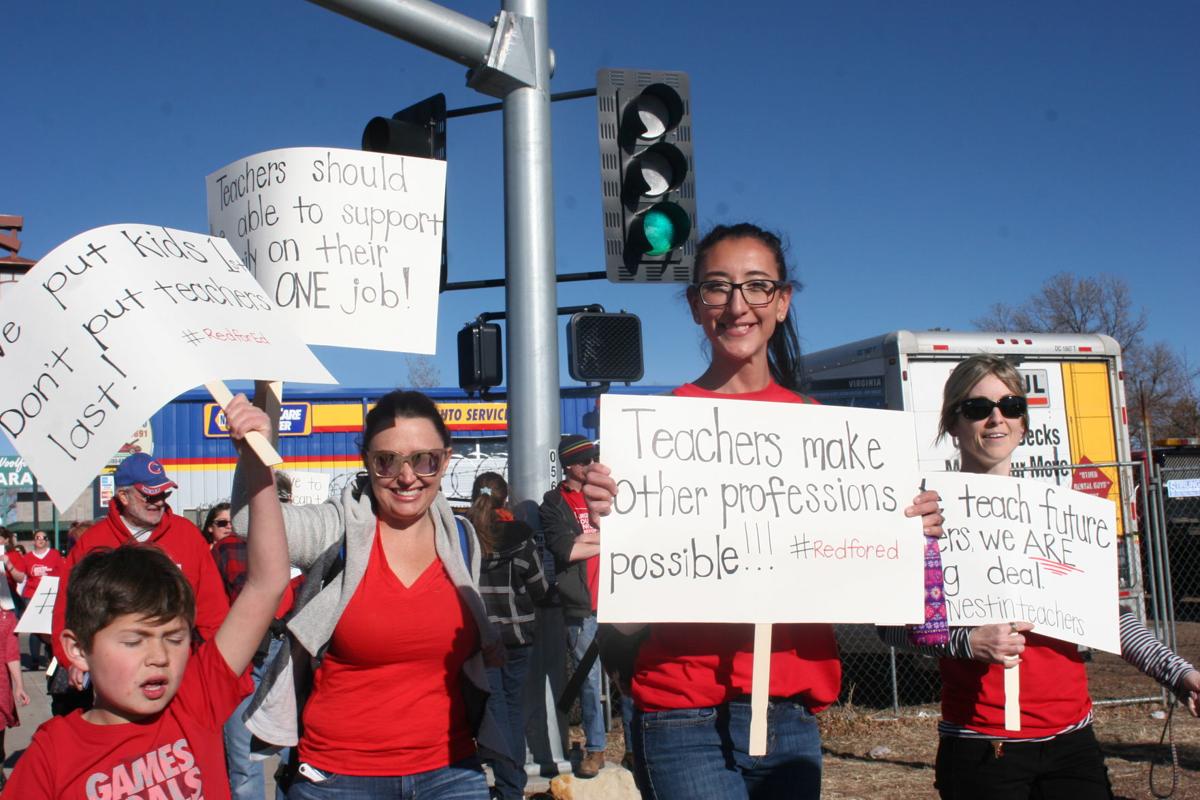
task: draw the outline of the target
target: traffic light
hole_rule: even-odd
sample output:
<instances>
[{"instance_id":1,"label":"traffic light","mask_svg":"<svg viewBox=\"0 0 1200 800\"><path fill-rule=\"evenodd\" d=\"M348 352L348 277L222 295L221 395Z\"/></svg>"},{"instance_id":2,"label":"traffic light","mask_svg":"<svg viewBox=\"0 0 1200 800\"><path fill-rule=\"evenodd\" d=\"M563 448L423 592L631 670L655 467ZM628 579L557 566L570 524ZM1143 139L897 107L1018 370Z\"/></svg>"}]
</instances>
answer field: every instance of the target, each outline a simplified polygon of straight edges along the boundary
<instances>
[{"instance_id":1,"label":"traffic light","mask_svg":"<svg viewBox=\"0 0 1200 800\"><path fill-rule=\"evenodd\" d=\"M503 354L500 327L494 323L476 321L465 326L458 333L458 351L459 385L469 395L501 384L503 380Z\"/></svg>"},{"instance_id":2,"label":"traffic light","mask_svg":"<svg viewBox=\"0 0 1200 800\"><path fill-rule=\"evenodd\" d=\"M688 74L680 72L602 69L597 74L597 96L604 220L606 272L612 282L691 282L696 240L696 206Z\"/></svg>"},{"instance_id":3,"label":"traffic light","mask_svg":"<svg viewBox=\"0 0 1200 800\"><path fill-rule=\"evenodd\" d=\"M574 380L587 382L632 382L640 380L644 374L640 318L630 313L581 312L573 315L567 323L567 337L569 373Z\"/></svg>"},{"instance_id":4,"label":"traffic light","mask_svg":"<svg viewBox=\"0 0 1200 800\"><path fill-rule=\"evenodd\" d=\"M391 117L374 117L367 123L362 135L362 150L441 160L446 161L446 102L444 94L440 93L397 112ZM448 279L447 240L443 224L442 256L439 291L444 291Z\"/></svg>"},{"instance_id":5,"label":"traffic light","mask_svg":"<svg viewBox=\"0 0 1200 800\"><path fill-rule=\"evenodd\" d=\"M446 160L446 103L444 94L440 93L397 112L391 118L373 117L364 129L362 137L362 150Z\"/></svg>"}]
</instances>

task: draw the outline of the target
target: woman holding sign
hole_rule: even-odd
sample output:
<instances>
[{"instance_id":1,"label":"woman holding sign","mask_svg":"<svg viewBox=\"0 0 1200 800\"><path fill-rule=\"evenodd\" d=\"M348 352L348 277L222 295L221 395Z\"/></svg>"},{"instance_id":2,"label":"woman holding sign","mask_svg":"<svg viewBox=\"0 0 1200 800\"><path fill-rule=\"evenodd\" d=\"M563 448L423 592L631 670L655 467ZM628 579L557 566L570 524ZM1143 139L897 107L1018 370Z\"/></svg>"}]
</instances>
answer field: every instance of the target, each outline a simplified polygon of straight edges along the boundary
<instances>
[{"instance_id":1,"label":"woman holding sign","mask_svg":"<svg viewBox=\"0 0 1200 800\"><path fill-rule=\"evenodd\" d=\"M254 700L248 726L261 738L271 732L274 744L292 745L299 724L298 761L288 798L402 797L488 798L488 790L475 742L502 753L506 741L499 730L479 731L489 685L482 653L500 654L502 643L488 616L477 586L480 558L469 523L457 521L439 487L450 458L450 434L434 401L418 391L394 391L382 397L367 415L360 443L364 470L339 496L319 505L282 505L291 560L309 574L288 627L294 643L270 667ZM300 675L312 656L319 660L307 698L297 710L287 668ZM235 528L245 530L240 476L234 483ZM278 684L286 698L279 715L270 715Z\"/></svg>"},{"instance_id":2,"label":"woman holding sign","mask_svg":"<svg viewBox=\"0 0 1200 800\"><path fill-rule=\"evenodd\" d=\"M771 636L767 755L748 755L754 626L749 624L653 624L637 655L631 683L635 706L633 743L640 787L648 798L819 798L821 773L820 741L814 714L832 704L840 693L841 665L831 624L775 624ZM686 292L693 320L703 331L711 350L711 363L699 379L673 390L679 396L791 403L814 402L796 393L799 343L789 309L794 289L779 237L754 225L743 223L713 228L698 244L694 282ZM593 515L608 514L617 485L605 465L593 465L584 488ZM941 518L935 492L921 494L906 515L923 515L927 534L940 535Z\"/></svg>"},{"instance_id":3,"label":"woman holding sign","mask_svg":"<svg viewBox=\"0 0 1200 800\"><path fill-rule=\"evenodd\" d=\"M1092 713L1085 668L1077 645L1032 633L1033 625L1021 620L1004 624L952 629L951 640L940 663L943 686L935 785L942 798L1061 798L1075 800L1112 797L1102 754L1091 727ZM999 356L982 354L967 358L954 369L945 385L938 439L949 433L958 444L963 472L1009 476L1012 455L1029 425L1023 378L1011 364ZM1122 655L1129 662L1182 696L1195 716L1200 672L1157 642L1132 614L1122 613L1120 626ZM1020 731L1005 730L1004 669L1020 664Z\"/></svg>"}]
</instances>

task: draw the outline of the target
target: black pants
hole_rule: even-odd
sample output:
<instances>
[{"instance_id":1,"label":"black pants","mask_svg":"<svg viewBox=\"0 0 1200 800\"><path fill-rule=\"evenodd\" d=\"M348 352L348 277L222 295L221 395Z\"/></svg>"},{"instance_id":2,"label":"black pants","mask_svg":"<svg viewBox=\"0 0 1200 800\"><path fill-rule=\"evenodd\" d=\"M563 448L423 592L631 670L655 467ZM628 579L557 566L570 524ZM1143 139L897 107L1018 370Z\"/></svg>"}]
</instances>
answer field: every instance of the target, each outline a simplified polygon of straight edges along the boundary
<instances>
[{"instance_id":1,"label":"black pants","mask_svg":"<svg viewBox=\"0 0 1200 800\"><path fill-rule=\"evenodd\" d=\"M945 736L941 738L937 756L935 786L944 800L1109 800L1113 797L1103 757L1091 726L1041 742L1006 741L1001 744L990 740Z\"/></svg>"}]
</instances>

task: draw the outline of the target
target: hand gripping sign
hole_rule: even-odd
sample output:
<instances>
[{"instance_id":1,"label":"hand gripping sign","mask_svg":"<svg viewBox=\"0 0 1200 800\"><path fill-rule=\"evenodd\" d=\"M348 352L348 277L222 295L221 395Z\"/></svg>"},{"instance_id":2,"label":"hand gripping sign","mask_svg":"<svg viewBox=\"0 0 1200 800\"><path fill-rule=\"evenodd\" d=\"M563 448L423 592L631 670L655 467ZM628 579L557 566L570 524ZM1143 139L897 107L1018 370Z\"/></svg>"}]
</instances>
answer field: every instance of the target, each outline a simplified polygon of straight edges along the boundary
<instances>
[{"instance_id":1,"label":"hand gripping sign","mask_svg":"<svg viewBox=\"0 0 1200 800\"><path fill-rule=\"evenodd\" d=\"M962 626L1031 622L1039 634L1111 652L1120 653L1118 599L1116 506L1108 499L1031 479L960 473L928 473L927 484L942 496L945 535L940 541L948 624ZM1006 729L1019 730L1019 669L1016 661L1005 671Z\"/></svg>"},{"instance_id":2,"label":"hand gripping sign","mask_svg":"<svg viewBox=\"0 0 1200 800\"><path fill-rule=\"evenodd\" d=\"M0 361L5 379L0 385L0 426L28 463L58 508L65 509L91 481L135 428L175 396L201 383L237 378L270 378L322 383L336 382L302 342L224 240L217 237L139 224L118 224L86 231L54 249L0 299Z\"/></svg>"},{"instance_id":3,"label":"hand gripping sign","mask_svg":"<svg viewBox=\"0 0 1200 800\"><path fill-rule=\"evenodd\" d=\"M916 623L923 619L923 542L921 520L903 516L919 485L912 415L906 413L808 405L686 398L607 395L601 405L601 438L605 459L619 485L612 512L601 525L599 619L608 622L755 622L750 741L750 754L765 753L771 623L844 622Z\"/></svg>"},{"instance_id":4,"label":"hand gripping sign","mask_svg":"<svg viewBox=\"0 0 1200 800\"><path fill-rule=\"evenodd\" d=\"M231 163L207 177L209 226L214 235L228 240L274 304L285 310L306 343L431 354L436 348L437 308L444 222L446 164L442 161L334 148L289 148L255 154Z\"/></svg>"}]
</instances>

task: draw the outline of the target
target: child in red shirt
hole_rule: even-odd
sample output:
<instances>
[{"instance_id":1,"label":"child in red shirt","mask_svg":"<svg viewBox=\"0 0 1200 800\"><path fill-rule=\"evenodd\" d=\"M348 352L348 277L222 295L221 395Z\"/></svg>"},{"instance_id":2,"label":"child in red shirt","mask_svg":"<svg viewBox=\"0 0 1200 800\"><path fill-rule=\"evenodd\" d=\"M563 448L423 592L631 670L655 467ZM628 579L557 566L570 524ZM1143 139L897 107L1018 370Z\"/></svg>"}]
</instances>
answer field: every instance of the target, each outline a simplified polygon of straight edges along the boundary
<instances>
[{"instance_id":1,"label":"child in red shirt","mask_svg":"<svg viewBox=\"0 0 1200 800\"><path fill-rule=\"evenodd\" d=\"M60 638L72 665L90 674L95 694L94 708L50 720L41 726L14 770L2 797L29 800L69 798L182 797L226 800L230 797L220 726L252 687L247 668L288 583L289 569L281 512L270 469L252 456L243 456L242 468L249 479L251 520L246 585L215 635L190 658L191 629L195 616L195 599L188 580L168 556L153 546L129 546L91 551L72 571L68 590L66 627ZM229 429L240 449L247 432L270 433L269 418L240 395L226 408Z\"/></svg>"}]
</instances>

